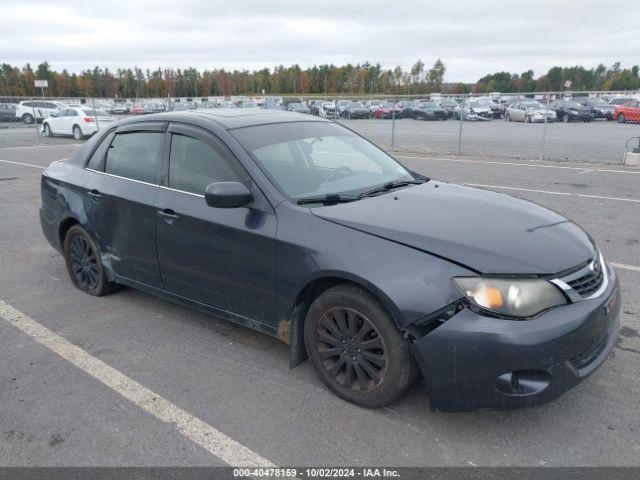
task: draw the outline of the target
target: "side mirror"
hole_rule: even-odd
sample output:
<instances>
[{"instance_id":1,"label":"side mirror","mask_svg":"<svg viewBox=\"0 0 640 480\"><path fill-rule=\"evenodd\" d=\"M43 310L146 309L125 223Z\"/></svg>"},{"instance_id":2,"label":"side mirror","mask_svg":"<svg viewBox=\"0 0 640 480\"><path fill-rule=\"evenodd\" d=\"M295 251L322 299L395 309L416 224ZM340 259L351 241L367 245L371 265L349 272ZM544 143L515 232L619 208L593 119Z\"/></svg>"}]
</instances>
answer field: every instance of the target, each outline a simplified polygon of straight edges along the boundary
<instances>
[{"instance_id":1,"label":"side mirror","mask_svg":"<svg viewBox=\"0 0 640 480\"><path fill-rule=\"evenodd\" d=\"M205 200L208 206L220 208L233 208L245 206L253 201L253 196L247 187L243 184L239 182L215 182L208 185L205 190Z\"/></svg>"},{"instance_id":2,"label":"side mirror","mask_svg":"<svg viewBox=\"0 0 640 480\"><path fill-rule=\"evenodd\" d=\"M56 117L59 115L55 112L51 112L50 116L55 118Z\"/></svg>"}]
</instances>

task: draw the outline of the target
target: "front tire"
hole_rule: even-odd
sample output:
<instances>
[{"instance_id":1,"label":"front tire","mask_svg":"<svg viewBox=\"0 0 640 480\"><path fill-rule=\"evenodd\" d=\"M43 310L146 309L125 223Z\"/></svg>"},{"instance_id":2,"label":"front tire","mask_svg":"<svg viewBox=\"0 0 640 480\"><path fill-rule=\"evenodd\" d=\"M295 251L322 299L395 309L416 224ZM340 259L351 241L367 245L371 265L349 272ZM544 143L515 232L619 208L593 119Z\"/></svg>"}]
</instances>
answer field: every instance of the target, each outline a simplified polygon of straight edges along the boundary
<instances>
[{"instance_id":1,"label":"front tire","mask_svg":"<svg viewBox=\"0 0 640 480\"><path fill-rule=\"evenodd\" d=\"M352 403L369 408L381 407L394 401L413 384L417 375L417 367L409 349L409 345L379 302L369 293L355 286L339 285L324 292L313 302L306 316L304 332L306 350L320 379L336 395Z\"/></svg>"},{"instance_id":2,"label":"front tire","mask_svg":"<svg viewBox=\"0 0 640 480\"><path fill-rule=\"evenodd\" d=\"M117 284L108 281L101 260L99 249L94 241L85 229L78 225L73 225L66 234L63 245L63 252L68 272L72 282L75 287L93 296L102 296L111 293L117 289Z\"/></svg>"},{"instance_id":3,"label":"front tire","mask_svg":"<svg viewBox=\"0 0 640 480\"><path fill-rule=\"evenodd\" d=\"M45 123L43 128L44 130L44 135L48 137L53 137L53 133L48 123Z\"/></svg>"},{"instance_id":4,"label":"front tire","mask_svg":"<svg viewBox=\"0 0 640 480\"><path fill-rule=\"evenodd\" d=\"M570 122L570 118L568 114L564 113L562 117L562 121L565 123L569 123Z\"/></svg>"},{"instance_id":5,"label":"front tire","mask_svg":"<svg viewBox=\"0 0 640 480\"><path fill-rule=\"evenodd\" d=\"M81 129L78 125L74 125L72 131L73 138L77 140L82 140L84 136Z\"/></svg>"},{"instance_id":6,"label":"front tire","mask_svg":"<svg viewBox=\"0 0 640 480\"><path fill-rule=\"evenodd\" d=\"M617 118L617 122L623 124L627 121L626 120L623 114L619 114Z\"/></svg>"}]
</instances>

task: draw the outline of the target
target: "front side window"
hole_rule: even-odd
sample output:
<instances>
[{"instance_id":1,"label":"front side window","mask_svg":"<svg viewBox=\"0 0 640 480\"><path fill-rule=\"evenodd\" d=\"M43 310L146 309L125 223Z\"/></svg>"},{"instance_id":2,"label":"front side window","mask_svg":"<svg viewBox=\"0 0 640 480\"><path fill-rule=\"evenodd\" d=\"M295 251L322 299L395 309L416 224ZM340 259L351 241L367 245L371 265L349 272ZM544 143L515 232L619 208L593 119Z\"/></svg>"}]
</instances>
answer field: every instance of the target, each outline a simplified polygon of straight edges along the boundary
<instances>
[{"instance_id":1,"label":"front side window","mask_svg":"<svg viewBox=\"0 0 640 480\"><path fill-rule=\"evenodd\" d=\"M203 195L206 187L211 183L217 182L242 181L242 176L239 172L239 168L228 155L204 141L191 137L179 134L172 134L168 181L169 188L197 194Z\"/></svg>"},{"instance_id":2,"label":"front side window","mask_svg":"<svg viewBox=\"0 0 640 480\"><path fill-rule=\"evenodd\" d=\"M107 152L105 163L105 172L114 175L150 183L154 182L157 156L163 134L161 132L141 131L136 132L125 132L116 134Z\"/></svg>"},{"instance_id":3,"label":"front side window","mask_svg":"<svg viewBox=\"0 0 640 480\"><path fill-rule=\"evenodd\" d=\"M236 129L231 132L249 152L285 194L292 198L299 198L320 195L343 194L357 194L388 182L399 180L416 180L406 169L384 152L366 140L340 125L316 122L288 122L290 123L256 126Z\"/></svg>"}]
</instances>

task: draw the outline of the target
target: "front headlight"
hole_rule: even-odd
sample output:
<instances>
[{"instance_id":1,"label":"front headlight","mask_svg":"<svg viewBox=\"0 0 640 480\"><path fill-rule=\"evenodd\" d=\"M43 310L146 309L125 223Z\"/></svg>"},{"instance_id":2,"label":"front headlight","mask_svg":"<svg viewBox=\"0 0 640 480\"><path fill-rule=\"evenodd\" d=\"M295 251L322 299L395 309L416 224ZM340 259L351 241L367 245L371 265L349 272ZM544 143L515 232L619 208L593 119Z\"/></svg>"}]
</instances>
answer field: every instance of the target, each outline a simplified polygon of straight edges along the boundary
<instances>
[{"instance_id":1,"label":"front headlight","mask_svg":"<svg viewBox=\"0 0 640 480\"><path fill-rule=\"evenodd\" d=\"M482 308L502 315L521 318L530 317L550 308L566 304L567 300L563 293L553 284L543 279L533 278L520 279L514 278L468 277L453 277L453 281L458 290L472 303Z\"/></svg>"}]
</instances>

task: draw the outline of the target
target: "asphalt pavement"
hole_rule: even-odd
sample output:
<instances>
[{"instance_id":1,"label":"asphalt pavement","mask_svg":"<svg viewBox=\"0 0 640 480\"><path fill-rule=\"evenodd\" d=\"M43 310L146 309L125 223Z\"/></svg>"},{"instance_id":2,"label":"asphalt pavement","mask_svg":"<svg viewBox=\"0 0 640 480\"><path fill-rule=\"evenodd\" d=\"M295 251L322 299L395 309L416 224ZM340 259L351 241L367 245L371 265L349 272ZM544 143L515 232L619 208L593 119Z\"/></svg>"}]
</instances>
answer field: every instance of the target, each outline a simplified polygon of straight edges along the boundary
<instances>
[{"instance_id":1,"label":"asphalt pavement","mask_svg":"<svg viewBox=\"0 0 640 480\"><path fill-rule=\"evenodd\" d=\"M64 340L86 352L89 364L71 362L72 358L0 317L0 465L220 465L227 454L215 455L198 436L199 429L184 429L110 382L88 366L100 363L152 392L177 411L183 411L217 432L276 465L509 466L640 465L640 188L640 170L594 163L518 161L476 156L452 157L414 148L394 152L408 167L439 180L476 185L532 200L564 214L584 227L600 245L607 259L616 263L623 295L621 339L603 366L595 374L555 402L536 408L509 412L433 413L419 384L393 405L376 411L359 408L336 398L321 385L308 362L289 371L287 346L274 339L130 289L97 299L72 288L62 258L50 247L41 234L38 217L41 169L53 161L70 156L79 146L71 139L36 140L32 129L10 129L0 132L0 300L47 330L58 344ZM424 121L419 128L432 128ZM23 130L34 136L21 137Z\"/></svg>"}]
</instances>

